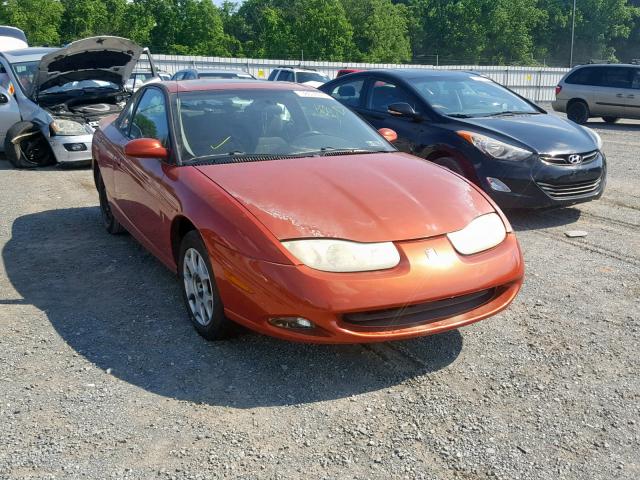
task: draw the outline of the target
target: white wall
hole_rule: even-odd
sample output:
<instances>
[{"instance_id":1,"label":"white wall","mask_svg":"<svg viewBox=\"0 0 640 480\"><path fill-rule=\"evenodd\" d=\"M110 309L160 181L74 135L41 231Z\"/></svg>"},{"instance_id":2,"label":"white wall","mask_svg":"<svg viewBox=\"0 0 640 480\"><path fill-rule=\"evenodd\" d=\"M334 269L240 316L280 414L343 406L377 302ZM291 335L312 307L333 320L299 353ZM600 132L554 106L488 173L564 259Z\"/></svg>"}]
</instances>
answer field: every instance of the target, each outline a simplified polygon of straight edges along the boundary
<instances>
[{"instance_id":1,"label":"white wall","mask_svg":"<svg viewBox=\"0 0 640 480\"><path fill-rule=\"evenodd\" d=\"M271 70L279 65L294 66L303 66L313 68L328 75L333 79L339 69L344 68L371 69L376 68L404 68L465 70L472 71L485 75L534 101L550 101L554 99L554 89L560 79L569 69L562 68L496 66L486 66L468 65L446 66L394 64L382 64L339 62L300 61L192 56L163 55L152 55L159 69L172 73L185 68L208 68L239 69L249 72L258 78L267 78Z\"/></svg>"}]
</instances>

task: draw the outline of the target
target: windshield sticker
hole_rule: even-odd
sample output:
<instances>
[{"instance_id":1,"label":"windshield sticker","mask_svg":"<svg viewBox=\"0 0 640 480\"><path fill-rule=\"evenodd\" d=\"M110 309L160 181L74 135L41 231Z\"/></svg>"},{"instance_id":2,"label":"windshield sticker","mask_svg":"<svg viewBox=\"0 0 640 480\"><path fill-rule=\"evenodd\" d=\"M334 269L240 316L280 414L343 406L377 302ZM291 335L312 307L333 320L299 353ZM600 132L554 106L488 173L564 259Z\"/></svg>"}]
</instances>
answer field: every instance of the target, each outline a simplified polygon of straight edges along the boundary
<instances>
[{"instance_id":1,"label":"windshield sticker","mask_svg":"<svg viewBox=\"0 0 640 480\"><path fill-rule=\"evenodd\" d=\"M471 76L470 79L475 81L486 82L491 82L491 80L485 77L479 76Z\"/></svg>"},{"instance_id":2,"label":"windshield sticker","mask_svg":"<svg viewBox=\"0 0 640 480\"><path fill-rule=\"evenodd\" d=\"M301 97L312 98L320 98L327 99L331 98L330 96L320 91L315 91L303 90L301 91L294 91L295 94Z\"/></svg>"}]
</instances>

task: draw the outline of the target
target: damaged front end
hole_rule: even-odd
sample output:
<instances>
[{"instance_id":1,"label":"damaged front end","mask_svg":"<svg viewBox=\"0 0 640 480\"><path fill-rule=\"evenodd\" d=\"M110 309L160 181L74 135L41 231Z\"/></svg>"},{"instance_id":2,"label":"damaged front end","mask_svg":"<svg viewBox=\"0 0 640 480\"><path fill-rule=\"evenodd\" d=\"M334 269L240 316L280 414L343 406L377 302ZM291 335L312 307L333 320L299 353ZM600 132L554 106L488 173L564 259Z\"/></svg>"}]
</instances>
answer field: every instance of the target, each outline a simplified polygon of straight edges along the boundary
<instances>
[{"instance_id":1,"label":"damaged front end","mask_svg":"<svg viewBox=\"0 0 640 480\"><path fill-rule=\"evenodd\" d=\"M58 163L90 161L91 141L94 132L103 118L120 112L124 107L130 95L127 91L111 90L107 88L98 88L91 92L83 90L81 95L77 95L77 90L72 91L65 95L61 93L41 96L39 104L48 114L50 120L47 131L43 132L49 137L49 142Z\"/></svg>"}]
</instances>

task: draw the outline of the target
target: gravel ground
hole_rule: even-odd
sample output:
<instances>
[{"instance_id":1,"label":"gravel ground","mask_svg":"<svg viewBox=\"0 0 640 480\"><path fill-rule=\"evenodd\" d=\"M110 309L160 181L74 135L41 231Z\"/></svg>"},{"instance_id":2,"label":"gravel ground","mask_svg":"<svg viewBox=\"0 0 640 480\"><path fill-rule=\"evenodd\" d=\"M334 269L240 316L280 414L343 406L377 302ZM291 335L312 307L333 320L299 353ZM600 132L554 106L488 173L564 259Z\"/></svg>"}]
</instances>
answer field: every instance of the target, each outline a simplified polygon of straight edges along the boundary
<instances>
[{"instance_id":1,"label":"gravel ground","mask_svg":"<svg viewBox=\"0 0 640 480\"><path fill-rule=\"evenodd\" d=\"M249 333L227 342L207 343L188 324L175 278L128 236L112 237L102 231L90 170L16 171L0 160L0 479L107 478L202 479L206 478L449 479L640 479L640 390L638 345L640 313L640 162L640 121L611 126L596 122L591 125L603 136L609 159L609 182L605 198L586 205L544 212L509 212L526 255L527 275L523 290L508 311L464 329L422 339L370 346L315 346L292 344ZM565 230L587 230L587 238L566 239Z\"/></svg>"}]
</instances>

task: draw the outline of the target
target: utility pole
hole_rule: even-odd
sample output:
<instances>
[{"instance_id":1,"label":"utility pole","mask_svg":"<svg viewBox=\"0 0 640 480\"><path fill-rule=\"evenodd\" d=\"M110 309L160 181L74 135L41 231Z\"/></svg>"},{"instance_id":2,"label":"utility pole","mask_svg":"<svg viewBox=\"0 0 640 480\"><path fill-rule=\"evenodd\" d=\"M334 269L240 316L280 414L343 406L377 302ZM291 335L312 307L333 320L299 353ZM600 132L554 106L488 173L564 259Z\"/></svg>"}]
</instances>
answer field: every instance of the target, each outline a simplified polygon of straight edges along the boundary
<instances>
[{"instance_id":1,"label":"utility pole","mask_svg":"<svg viewBox=\"0 0 640 480\"><path fill-rule=\"evenodd\" d=\"M573 68L573 58L574 44L575 28L576 6L576 0L573 0L572 26L571 35L570 59L570 63L569 68Z\"/></svg>"}]
</instances>

